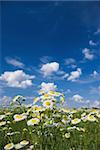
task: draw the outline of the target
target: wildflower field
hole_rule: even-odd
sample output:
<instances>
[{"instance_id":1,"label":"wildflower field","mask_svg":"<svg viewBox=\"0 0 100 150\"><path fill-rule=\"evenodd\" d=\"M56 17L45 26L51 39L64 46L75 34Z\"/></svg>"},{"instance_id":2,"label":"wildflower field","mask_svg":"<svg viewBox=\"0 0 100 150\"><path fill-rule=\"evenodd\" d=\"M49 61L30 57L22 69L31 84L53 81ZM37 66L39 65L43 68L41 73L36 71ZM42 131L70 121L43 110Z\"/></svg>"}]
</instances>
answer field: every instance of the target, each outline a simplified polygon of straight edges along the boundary
<instances>
[{"instance_id":1,"label":"wildflower field","mask_svg":"<svg viewBox=\"0 0 100 150\"><path fill-rule=\"evenodd\" d=\"M62 93L50 91L47 93L45 93L41 91L40 95L36 98L33 100L33 104L29 105L24 105L23 102L25 99L23 96L19 95L14 97L11 104L8 108L1 108L0 111L0 150L8 150L12 149L13 150L17 149L30 150L99 150L100 148L100 110L95 108L95 109L91 108L90 110L89 108L69 109L64 107L64 96Z\"/></svg>"}]
</instances>

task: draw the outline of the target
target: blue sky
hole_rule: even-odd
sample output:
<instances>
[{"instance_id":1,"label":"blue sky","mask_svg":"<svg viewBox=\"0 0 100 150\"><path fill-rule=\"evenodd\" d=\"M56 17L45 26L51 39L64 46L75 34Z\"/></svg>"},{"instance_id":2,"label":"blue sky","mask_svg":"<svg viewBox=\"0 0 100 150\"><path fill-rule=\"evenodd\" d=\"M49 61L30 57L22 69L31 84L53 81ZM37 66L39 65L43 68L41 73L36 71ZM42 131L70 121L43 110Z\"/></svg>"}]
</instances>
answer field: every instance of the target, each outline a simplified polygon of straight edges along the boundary
<instances>
[{"instance_id":1,"label":"blue sky","mask_svg":"<svg viewBox=\"0 0 100 150\"><path fill-rule=\"evenodd\" d=\"M42 88L53 89L65 93L66 97L66 103L70 106L80 106L87 105L88 102L95 105L99 104L100 94L100 2L69 2L65 1L41 2L37 2L34 1L30 2L1 2L1 19L2 35L1 55L0 84L1 82L0 89L1 104L6 98L9 99L17 94L21 94L28 97L27 103L30 103L32 98L36 95L38 90ZM78 99L85 99L83 103ZM78 100L75 101L74 95Z\"/></svg>"}]
</instances>

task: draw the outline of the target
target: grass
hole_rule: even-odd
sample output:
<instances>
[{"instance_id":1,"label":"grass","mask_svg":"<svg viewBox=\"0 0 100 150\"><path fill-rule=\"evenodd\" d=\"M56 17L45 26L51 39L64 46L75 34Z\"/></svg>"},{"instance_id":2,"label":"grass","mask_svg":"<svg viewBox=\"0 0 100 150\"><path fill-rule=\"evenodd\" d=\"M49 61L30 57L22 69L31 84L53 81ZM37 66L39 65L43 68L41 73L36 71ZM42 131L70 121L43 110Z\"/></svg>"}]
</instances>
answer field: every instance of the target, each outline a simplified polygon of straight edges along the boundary
<instances>
[{"instance_id":1,"label":"grass","mask_svg":"<svg viewBox=\"0 0 100 150\"><path fill-rule=\"evenodd\" d=\"M95 109L91 108L91 109L84 108L74 109L63 108L63 105L64 101L60 101L58 100L58 96L61 100L65 97L63 95L55 93L52 93L52 97L48 94L49 95L42 94L42 99L41 96L37 99L34 100L35 103L31 106L27 107L22 104L23 98L24 97L18 96L20 97L15 97L13 105L8 108L1 108L0 111L0 150L8 149L39 150L99 150L100 148L100 110L95 108ZM40 100L39 104L40 105L35 105L38 100ZM13 142L13 146L6 145ZM22 143L20 142L24 140L24 144L20 144ZM20 116L15 116L18 114ZM30 120L33 118L35 120ZM48 99L50 100L48 103ZM17 104L16 106L14 105Z\"/></svg>"}]
</instances>

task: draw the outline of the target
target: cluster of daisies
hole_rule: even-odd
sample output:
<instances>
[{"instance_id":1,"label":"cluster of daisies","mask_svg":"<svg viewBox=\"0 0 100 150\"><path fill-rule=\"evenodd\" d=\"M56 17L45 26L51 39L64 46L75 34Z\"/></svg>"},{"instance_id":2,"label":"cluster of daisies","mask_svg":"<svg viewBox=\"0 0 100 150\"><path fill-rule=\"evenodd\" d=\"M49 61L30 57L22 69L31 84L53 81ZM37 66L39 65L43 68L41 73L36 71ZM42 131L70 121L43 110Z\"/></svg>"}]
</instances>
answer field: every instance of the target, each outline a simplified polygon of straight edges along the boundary
<instances>
[{"instance_id":1,"label":"cluster of daisies","mask_svg":"<svg viewBox=\"0 0 100 150\"><path fill-rule=\"evenodd\" d=\"M23 131L27 130L28 131L27 134L30 133L31 135L31 139L27 140L23 139L23 140L16 143L13 142L12 135L18 134L22 134L17 130L18 131L7 132L6 135L8 139L8 143L4 146L4 150L17 149L25 149L30 150L34 149L34 145L32 145L34 140L33 138L32 140L32 135L35 129L39 138L41 133L42 136L42 129L49 127L53 128L55 127L58 129L62 136L62 138L69 139L71 138L71 132L75 130L79 131L80 132L86 132L87 129L83 127L80 126L81 123L92 122L94 122L99 123L100 117L100 110L98 109L72 109L64 108L64 103L65 99L63 94L58 92L50 91L47 93L40 91L40 93L39 97L38 97L33 100L33 104L25 107L22 102L26 99L23 96L19 95L14 97L12 104L15 104L15 107L13 107L13 110L6 112L5 113L0 115L0 129L2 130L6 130L6 128L12 129L11 125L14 124L14 125L17 124L17 126L19 122L24 122L25 124ZM20 112L16 114L15 111L16 107L17 108L21 111ZM53 133L50 134L53 135Z\"/></svg>"}]
</instances>

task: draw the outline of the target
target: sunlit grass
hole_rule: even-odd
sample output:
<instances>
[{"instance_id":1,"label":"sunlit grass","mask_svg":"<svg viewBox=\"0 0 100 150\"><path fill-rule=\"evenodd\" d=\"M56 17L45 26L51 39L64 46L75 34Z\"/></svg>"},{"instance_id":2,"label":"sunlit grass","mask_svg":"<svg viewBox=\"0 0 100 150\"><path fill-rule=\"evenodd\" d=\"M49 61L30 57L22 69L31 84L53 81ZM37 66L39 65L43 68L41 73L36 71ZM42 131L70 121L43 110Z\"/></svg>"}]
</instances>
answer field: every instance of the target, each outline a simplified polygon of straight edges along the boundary
<instances>
[{"instance_id":1,"label":"sunlit grass","mask_svg":"<svg viewBox=\"0 0 100 150\"><path fill-rule=\"evenodd\" d=\"M48 93L41 92L41 94L38 98L34 99L33 103L32 105L28 107L22 104L25 99L23 96L16 96L13 100L10 107L5 109L1 108L0 111L0 150L9 149L13 149L34 150L99 150L100 148L100 110L98 109L88 109L84 108L76 109L72 109L64 108L64 95L60 93L51 91Z\"/></svg>"}]
</instances>

